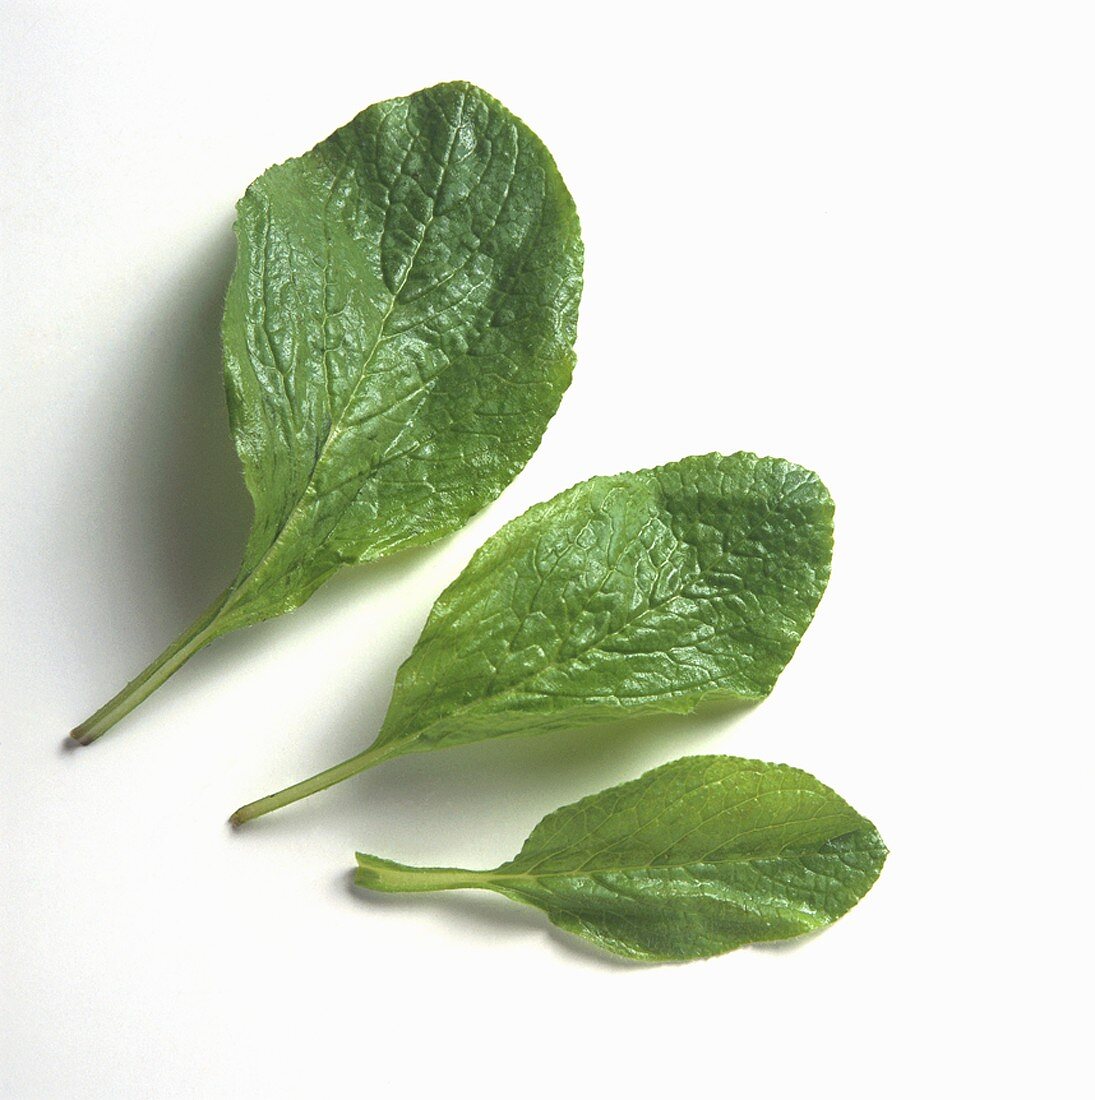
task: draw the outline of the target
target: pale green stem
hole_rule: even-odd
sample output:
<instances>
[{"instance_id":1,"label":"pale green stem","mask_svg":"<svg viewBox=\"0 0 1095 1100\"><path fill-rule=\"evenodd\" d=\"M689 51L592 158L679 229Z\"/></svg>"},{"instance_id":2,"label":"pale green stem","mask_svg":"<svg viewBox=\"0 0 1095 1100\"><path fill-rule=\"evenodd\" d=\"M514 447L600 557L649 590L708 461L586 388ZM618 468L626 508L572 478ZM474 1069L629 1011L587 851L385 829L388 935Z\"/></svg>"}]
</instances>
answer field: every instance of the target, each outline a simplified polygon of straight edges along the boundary
<instances>
[{"instance_id":1,"label":"pale green stem","mask_svg":"<svg viewBox=\"0 0 1095 1100\"><path fill-rule=\"evenodd\" d=\"M458 868L411 867L358 852L357 856L358 868L355 878L356 885L383 892L426 892L452 889L479 888L489 888L485 880L490 872L479 872Z\"/></svg>"},{"instance_id":2,"label":"pale green stem","mask_svg":"<svg viewBox=\"0 0 1095 1100\"><path fill-rule=\"evenodd\" d=\"M400 745L374 745L363 752L310 778L297 783L275 793L241 807L232 814L229 820L234 827L314 794L368 769L399 753Z\"/></svg>"},{"instance_id":3,"label":"pale green stem","mask_svg":"<svg viewBox=\"0 0 1095 1100\"><path fill-rule=\"evenodd\" d=\"M202 648L217 636L218 619L231 592L229 589L179 637L133 680L93 715L70 732L71 739L82 745L89 745L108 730L150 695Z\"/></svg>"}]
</instances>

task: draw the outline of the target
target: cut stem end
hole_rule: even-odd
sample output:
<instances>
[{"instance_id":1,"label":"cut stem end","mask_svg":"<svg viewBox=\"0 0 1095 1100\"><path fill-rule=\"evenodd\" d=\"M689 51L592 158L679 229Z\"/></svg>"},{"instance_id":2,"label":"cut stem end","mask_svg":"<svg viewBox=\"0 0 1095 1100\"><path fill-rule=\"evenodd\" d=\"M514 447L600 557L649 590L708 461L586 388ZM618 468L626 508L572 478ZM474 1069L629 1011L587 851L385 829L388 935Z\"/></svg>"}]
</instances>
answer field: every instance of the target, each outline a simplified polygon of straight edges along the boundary
<instances>
[{"instance_id":1,"label":"cut stem end","mask_svg":"<svg viewBox=\"0 0 1095 1100\"><path fill-rule=\"evenodd\" d=\"M395 745L373 746L361 753L316 775L268 796L240 807L229 817L229 823L236 828L247 822L317 793L399 754L399 747Z\"/></svg>"},{"instance_id":2,"label":"cut stem end","mask_svg":"<svg viewBox=\"0 0 1095 1100\"><path fill-rule=\"evenodd\" d=\"M355 885L376 891L392 893L419 892L430 892L452 889L476 889L489 888L487 883L483 881L487 873L455 868L414 867L362 853L356 853L358 866L354 879Z\"/></svg>"},{"instance_id":3,"label":"cut stem end","mask_svg":"<svg viewBox=\"0 0 1095 1100\"><path fill-rule=\"evenodd\" d=\"M218 600L135 678L94 714L70 732L69 737L78 744L86 746L98 739L150 695L177 671L196 653L217 636L218 619L228 593L223 593Z\"/></svg>"}]
</instances>

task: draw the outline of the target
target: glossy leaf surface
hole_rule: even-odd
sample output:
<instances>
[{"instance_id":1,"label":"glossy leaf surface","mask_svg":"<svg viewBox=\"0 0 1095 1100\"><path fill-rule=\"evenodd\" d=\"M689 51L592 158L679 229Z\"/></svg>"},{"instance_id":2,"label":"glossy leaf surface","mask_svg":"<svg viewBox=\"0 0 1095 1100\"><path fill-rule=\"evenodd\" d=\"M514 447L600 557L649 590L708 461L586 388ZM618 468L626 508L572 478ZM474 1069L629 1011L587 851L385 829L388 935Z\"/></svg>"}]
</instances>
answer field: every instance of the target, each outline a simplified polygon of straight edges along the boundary
<instances>
[{"instance_id":1,"label":"glossy leaf surface","mask_svg":"<svg viewBox=\"0 0 1095 1100\"><path fill-rule=\"evenodd\" d=\"M341 564L370 560L455 530L504 488L533 453L570 380L583 251L573 203L543 143L497 101L471 85L456 82L371 107L309 153L269 170L250 187L238 207L239 262L229 290L222 330L232 428L257 514L237 584L247 586L228 613L235 625L293 608Z\"/></svg>"},{"instance_id":2,"label":"glossy leaf surface","mask_svg":"<svg viewBox=\"0 0 1095 1100\"><path fill-rule=\"evenodd\" d=\"M535 506L491 537L436 603L414 650L398 673L388 713L373 747L337 767L237 811L237 823L311 794L391 757L508 735L544 733L657 712L687 712L706 700L758 701L770 691L810 622L828 579L832 547L833 501L815 474L784 460L742 454L697 456L650 470L591 479Z\"/></svg>"},{"instance_id":3,"label":"glossy leaf surface","mask_svg":"<svg viewBox=\"0 0 1095 1100\"><path fill-rule=\"evenodd\" d=\"M815 777L789 766L723 756L686 757L553 812L536 826L517 857L490 871L409 867L360 853L355 883L368 889L396 892L465 888L487 889L543 910L554 924L616 954L639 960L684 960L724 953L749 943L785 939L823 928L843 915L865 895L881 871L887 851L873 825Z\"/></svg>"},{"instance_id":4,"label":"glossy leaf surface","mask_svg":"<svg viewBox=\"0 0 1095 1100\"><path fill-rule=\"evenodd\" d=\"M817 475L783 460L740 454L696 456L650 470L591 479L526 512L489 539L435 604L418 644L397 675L392 702L376 744L400 744L417 751L512 733L537 733L657 711L687 712L709 699L759 700L769 693L809 624L830 575L833 504Z\"/></svg>"},{"instance_id":5,"label":"glossy leaf surface","mask_svg":"<svg viewBox=\"0 0 1095 1100\"><path fill-rule=\"evenodd\" d=\"M222 331L231 428L256 513L238 576L204 615L116 698L72 734L78 741L93 741L213 638L297 607L343 564L369 561L454 531L500 492L530 458L570 381L583 251L574 205L550 155L533 133L493 98L469 84L455 82L371 107L305 155L271 168L250 186L238 205L238 258L227 296Z\"/></svg>"}]
</instances>

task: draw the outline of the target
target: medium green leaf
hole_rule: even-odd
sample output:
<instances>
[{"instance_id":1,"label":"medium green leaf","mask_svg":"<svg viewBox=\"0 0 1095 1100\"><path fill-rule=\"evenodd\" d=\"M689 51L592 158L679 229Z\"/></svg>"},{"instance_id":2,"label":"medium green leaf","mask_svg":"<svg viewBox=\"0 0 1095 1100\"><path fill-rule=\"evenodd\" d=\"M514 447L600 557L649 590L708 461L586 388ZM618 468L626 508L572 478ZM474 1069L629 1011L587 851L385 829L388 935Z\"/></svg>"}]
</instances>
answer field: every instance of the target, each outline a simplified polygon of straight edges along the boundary
<instances>
[{"instance_id":1,"label":"medium green leaf","mask_svg":"<svg viewBox=\"0 0 1095 1100\"><path fill-rule=\"evenodd\" d=\"M656 712L688 712L705 700L760 700L770 691L810 622L828 579L832 546L833 503L816 475L787 461L742 453L692 457L659 468L592 479L534 507L491 537L438 600L411 655L399 671L387 716L375 744L355 759L236 812L237 823L314 792L390 757L518 733L541 733Z\"/></svg>"},{"instance_id":2,"label":"medium green leaf","mask_svg":"<svg viewBox=\"0 0 1095 1100\"><path fill-rule=\"evenodd\" d=\"M815 777L789 766L722 756L685 757L555 811L539 822L516 858L490 871L411 867L359 853L356 885L379 891L402 892L465 888L487 889L543 910L554 924L616 954L639 960L686 960L720 954L750 943L786 939L825 927L846 913L866 894L878 876L888 852L873 825Z\"/></svg>"},{"instance_id":3,"label":"medium green leaf","mask_svg":"<svg viewBox=\"0 0 1095 1100\"><path fill-rule=\"evenodd\" d=\"M456 530L504 488L532 455L570 380L583 251L574 205L550 155L534 134L492 97L467 83L452 83L372 106L307 154L270 169L250 186L238 205L238 260L228 292L222 330L231 427L256 514L238 576L206 614L115 700L72 734L85 743L100 735L205 644L225 632L294 609L343 564L369 561Z\"/></svg>"}]
</instances>

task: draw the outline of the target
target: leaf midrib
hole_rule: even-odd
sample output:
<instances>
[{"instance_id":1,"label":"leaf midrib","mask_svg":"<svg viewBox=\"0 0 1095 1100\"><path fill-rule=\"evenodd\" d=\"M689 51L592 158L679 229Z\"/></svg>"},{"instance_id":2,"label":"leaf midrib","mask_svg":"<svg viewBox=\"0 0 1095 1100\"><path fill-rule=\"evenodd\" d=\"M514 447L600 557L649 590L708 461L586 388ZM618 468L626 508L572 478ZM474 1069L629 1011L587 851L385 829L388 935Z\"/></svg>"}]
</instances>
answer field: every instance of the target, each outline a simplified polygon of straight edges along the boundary
<instances>
[{"instance_id":1,"label":"leaf midrib","mask_svg":"<svg viewBox=\"0 0 1095 1100\"><path fill-rule=\"evenodd\" d=\"M653 865L649 864L573 869L559 871L531 873L527 872L511 873L483 872L483 877L491 881L502 879L507 881L519 879L535 881L543 879L566 878L579 878L616 873L625 874L640 872L658 872L682 870L700 866L720 866L724 864L765 863L787 861L813 855L825 857L837 857L837 853L824 853L814 848L804 849L785 849L776 855L764 856L749 855L733 856L715 860L698 858L671 863ZM865 825L827 838L821 843L827 844L840 839L866 832L870 827Z\"/></svg>"}]
</instances>

